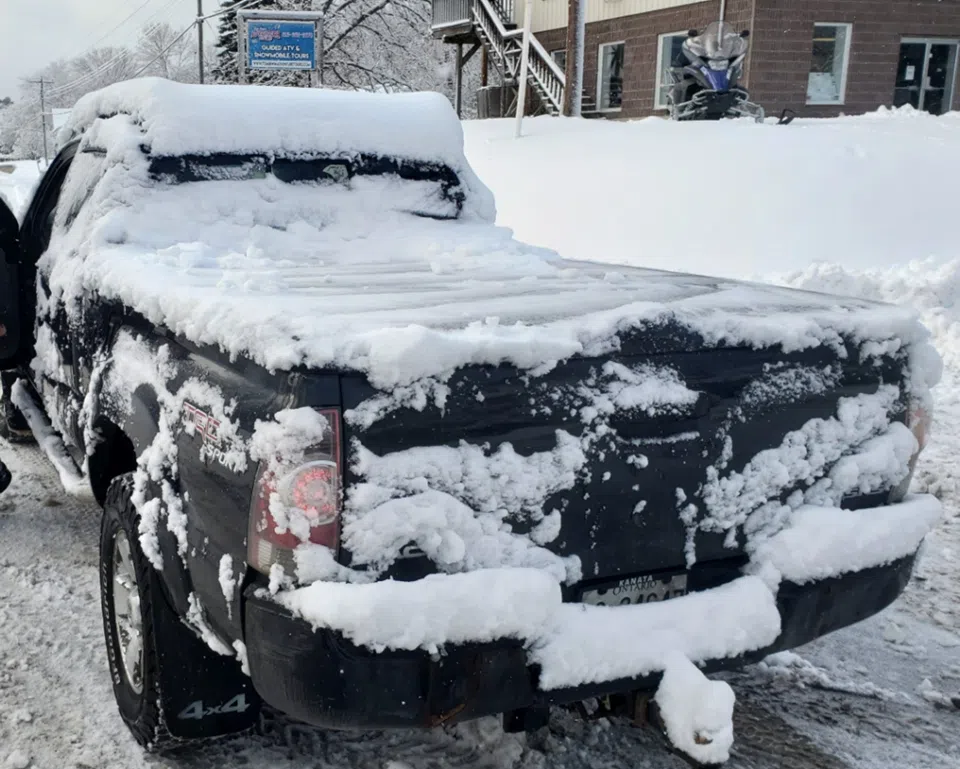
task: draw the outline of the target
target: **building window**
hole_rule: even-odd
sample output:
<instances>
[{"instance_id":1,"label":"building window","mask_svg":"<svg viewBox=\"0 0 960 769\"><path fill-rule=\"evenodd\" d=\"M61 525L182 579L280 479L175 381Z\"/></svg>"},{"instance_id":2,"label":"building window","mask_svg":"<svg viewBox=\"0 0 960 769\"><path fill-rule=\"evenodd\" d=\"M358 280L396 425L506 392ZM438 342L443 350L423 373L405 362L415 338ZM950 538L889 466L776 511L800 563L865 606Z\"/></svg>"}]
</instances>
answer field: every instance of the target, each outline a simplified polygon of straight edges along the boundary
<instances>
[{"instance_id":1,"label":"building window","mask_svg":"<svg viewBox=\"0 0 960 769\"><path fill-rule=\"evenodd\" d=\"M554 61L562 71L565 71L566 63L566 49L560 49L551 52L550 55Z\"/></svg>"},{"instance_id":2,"label":"building window","mask_svg":"<svg viewBox=\"0 0 960 769\"><path fill-rule=\"evenodd\" d=\"M658 57L656 78L655 109L667 109L667 96L672 83L669 77L670 69L681 60L683 43L688 37L688 31L673 33L660 34L658 41ZM687 63L685 56L682 60L685 65Z\"/></svg>"},{"instance_id":3,"label":"building window","mask_svg":"<svg viewBox=\"0 0 960 769\"><path fill-rule=\"evenodd\" d=\"M599 49L598 96L598 108L602 111L615 111L622 109L624 57L625 53L625 43L621 42L602 44Z\"/></svg>"},{"instance_id":4,"label":"building window","mask_svg":"<svg viewBox=\"0 0 960 769\"><path fill-rule=\"evenodd\" d=\"M812 59L807 91L807 104L844 104L852 31L852 24L815 24L814 29Z\"/></svg>"}]
</instances>

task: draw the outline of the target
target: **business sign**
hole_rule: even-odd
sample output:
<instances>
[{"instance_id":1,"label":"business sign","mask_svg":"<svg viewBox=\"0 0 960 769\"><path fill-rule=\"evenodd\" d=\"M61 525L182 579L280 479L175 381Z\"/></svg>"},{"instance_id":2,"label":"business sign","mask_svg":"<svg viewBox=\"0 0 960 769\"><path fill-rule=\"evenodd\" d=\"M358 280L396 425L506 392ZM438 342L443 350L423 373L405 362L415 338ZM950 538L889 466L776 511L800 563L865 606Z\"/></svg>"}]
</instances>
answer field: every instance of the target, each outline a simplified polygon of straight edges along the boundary
<instances>
[{"instance_id":1,"label":"business sign","mask_svg":"<svg viewBox=\"0 0 960 769\"><path fill-rule=\"evenodd\" d=\"M316 70L317 64L316 21L276 21L251 19L247 23L247 44L248 66L250 70Z\"/></svg>"}]
</instances>

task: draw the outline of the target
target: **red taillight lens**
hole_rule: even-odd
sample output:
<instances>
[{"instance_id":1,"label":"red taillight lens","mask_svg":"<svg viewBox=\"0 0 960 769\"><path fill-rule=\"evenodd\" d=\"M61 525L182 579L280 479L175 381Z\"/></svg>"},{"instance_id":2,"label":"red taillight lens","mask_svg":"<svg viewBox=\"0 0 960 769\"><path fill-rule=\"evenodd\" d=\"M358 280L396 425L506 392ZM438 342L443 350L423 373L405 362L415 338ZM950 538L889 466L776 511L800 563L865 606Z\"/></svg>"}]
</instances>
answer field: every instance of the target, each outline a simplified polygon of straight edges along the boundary
<instances>
[{"instance_id":1,"label":"red taillight lens","mask_svg":"<svg viewBox=\"0 0 960 769\"><path fill-rule=\"evenodd\" d=\"M295 572L294 550L307 542L337 550L339 544L340 514L342 506L340 420L339 410L319 410L328 421L330 429L321 445L311 447L304 453L303 461L295 466L285 466L281 457L275 462L262 462L257 475L250 514L250 529L248 539L248 564L266 575L276 563L283 566L286 573L292 576Z\"/></svg>"}]
</instances>

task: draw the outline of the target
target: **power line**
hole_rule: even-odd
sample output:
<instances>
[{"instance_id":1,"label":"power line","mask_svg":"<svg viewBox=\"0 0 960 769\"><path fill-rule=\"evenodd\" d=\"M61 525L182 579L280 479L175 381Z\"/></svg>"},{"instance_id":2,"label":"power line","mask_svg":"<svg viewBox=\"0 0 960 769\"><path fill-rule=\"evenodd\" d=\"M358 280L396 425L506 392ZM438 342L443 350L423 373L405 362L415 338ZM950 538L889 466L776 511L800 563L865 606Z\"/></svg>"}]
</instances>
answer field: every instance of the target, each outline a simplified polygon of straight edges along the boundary
<instances>
[{"instance_id":1,"label":"power line","mask_svg":"<svg viewBox=\"0 0 960 769\"><path fill-rule=\"evenodd\" d=\"M158 61L195 27L195 23L192 23L187 27L165 48L153 59L145 65L132 76L131 79L135 79L139 77Z\"/></svg>"},{"instance_id":2,"label":"power line","mask_svg":"<svg viewBox=\"0 0 960 769\"><path fill-rule=\"evenodd\" d=\"M120 22L103 35L95 42L89 46L86 50L88 52L94 49L129 21L142 10L147 6L156 0L144 0L144 2L140 5Z\"/></svg>"},{"instance_id":3,"label":"power line","mask_svg":"<svg viewBox=\"0 0 960 769\"><path fill-rule=\"evenodd\" d=\"M131 54L129 50L124 48L116 55L99 66L76 79L52 90L49 95L56 97L63 94L77 87L88 84L107 71L116 64L129 57Z\"/></svg>"},{"instance_id":4,"label":"power line","mask_svg":"<svg viewBox=\"0 0 960 769\"><path fill-rule=\"evenodd\" d=\"M59 96L77 87L87 84L121 60L130 55L128 49L123 49L115 56L94 70L83 75L70 82L56 88L50 92L50 96ZM148 0L122 22L114 27L110 32L103 36L92 46L75 58L79 58L95 49L97 45L122 26L144 7L155 0ZM159 9L144 20L143 27L154 18L169 11L174 5L184 0L172 0L166 5Z\"/></svg>"},{"instance_id":5,"label":"power line","mask_svg":"<svg viewBox=\"0 0 960 769\"><path fill-rule=\"evenodd\" d=\"M138 8L126 17L109 31L103 35L94 43L85 49L74 58L78 58L90 52L95 49L115 32L123 26L148 5L157 0L145 0ZM177 3L183 2L183 0L170 0L166 5L158 9L143 21L143 25L155 18L159 15L167 12Z\"/></svg>"},{"instance_id":6,"label":"power line","mask_svg":"<svg viewBox=\"0 0 960 769\"><path fill-rule=\"evenodd\" d=\"M131 79L139 77L180 41L193 27L221 16L250 8L259 4L264 0L246 0L233 7L224 8L207 15L199 15L196 21L189 26L153 59L133 75ZM123 49L115 56L91 71L70 82L52 89L48 94L51 98L63 95L71 90L88 84L105 72L111 67L130 55L128 49ZM172 0L167 5L148 17L147 21L168 10L176 3L183 0ZM148 0L141 7L107 34L101 38L100 42L121 26L146 5L154 0Z\"/></svg>"}]
</instances>

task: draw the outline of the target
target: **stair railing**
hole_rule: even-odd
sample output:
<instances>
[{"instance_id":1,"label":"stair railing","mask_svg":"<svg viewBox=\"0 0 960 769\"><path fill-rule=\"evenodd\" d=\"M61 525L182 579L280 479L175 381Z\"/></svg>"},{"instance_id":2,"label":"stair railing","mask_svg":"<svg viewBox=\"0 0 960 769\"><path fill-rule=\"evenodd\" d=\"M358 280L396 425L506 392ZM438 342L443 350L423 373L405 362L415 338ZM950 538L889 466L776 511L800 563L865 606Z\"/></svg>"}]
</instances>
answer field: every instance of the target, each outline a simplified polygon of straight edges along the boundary
<instances>
[{"instance_id":1,"label":"stair railing","mask_svg":"<svg viewBox=\"0 0 960 769\"><path fill-rule=\"evenodd\" d=\"M522 49L522 29L507 30L499 9L495 8L491 0L475 0L474 15L477 24L504 65L504 70L513 79L518 78ZM531 36L529 67L529 78L541 97L546 99L554 112L562 112L564 98L565 78L564 73L535 36ZM512 8L512 0L499 0L498 5L502 3L507 4Z\"/></svg>"}]
</instances>

